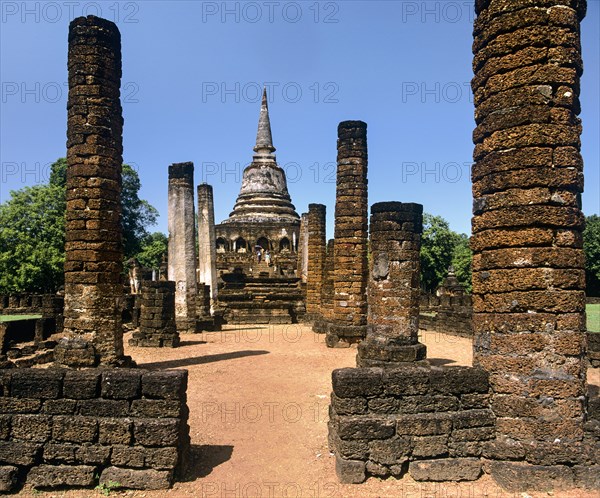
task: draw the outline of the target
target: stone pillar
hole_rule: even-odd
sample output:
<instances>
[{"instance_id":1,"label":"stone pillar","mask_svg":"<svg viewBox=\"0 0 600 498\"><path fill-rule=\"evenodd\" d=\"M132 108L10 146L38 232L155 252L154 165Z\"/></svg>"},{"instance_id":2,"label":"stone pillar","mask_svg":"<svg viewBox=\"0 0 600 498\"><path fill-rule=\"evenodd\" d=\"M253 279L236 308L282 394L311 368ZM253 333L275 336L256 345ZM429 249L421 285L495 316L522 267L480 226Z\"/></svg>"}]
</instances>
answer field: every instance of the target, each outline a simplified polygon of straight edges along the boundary
<instances>
[{"instance_id":1,"label":"stone pillar","mask_svg":"<svg viewBox=\"0 0 600 498\"><path fill-rule=\"evenodd\" d=\"M368 322L366 339L360 343L358 348L357 363L358 367L398 367L403 362L412 362L425 359L426 347L418 341L418 330L420 291L420 254L423 206L419 204L395 202L382 202L374 204L371 208L370 233L370 267L368 287Z\"/></svg>"},{"instance_id":2,"label":"stone pillar","mask_svg":"<svg viewBox=\"0 0 600 498\"><path fill-rule=\"evenodd\" d=\"M297 275L301 280L302 283L306 284L307 278L308 254L308 213L302 213L301 217L298 247L298 254Z\"/></svg>"},{"instance_id":3,"label":"stone pillar","mask_svg":"<svg viewBox=\"0 0 600 498\"><path fill-rule=\"evenodd\" d=\"M211 185L205 184L201 184L197 186L198 198L198 230L199 252L199 281L210 287L210 296L211 300L210 307L212 313L216 303L218 292L216 262L216 244L214 214L214 208L213 189Z\"/></svg>"},{"instance_id":4,"label":"stone pillar","mask_svg":"<svg viewBox=\"0 0 600 498\"><path fill-rule=\"evenodd\" d=\"M134 333L129 342L130 346L147 347L175 347L179 345L180 338L176 329L175 316L175 283L171 281L144 281L142 285L140 302L141 300L140 322L139 331Z\"/></svg>"},{"instance_id":5,"label":"stone pillar","mask_svg":"<svg viewBox=\"0 0 600 498\"><path fill-rule=\"evenodd\" d=\"M308 251L307 284L306 310L307 320L313 320L320 314L321 302L321 289L323 281L323 274L326 252L326 206L321 204L309 204L308 223Z\"/></svg>"},{"instance_id":6,"label":"stone pillar","mask_svg":"<svg viewBox=\"0 0 600 498\"><path fill-rule=\"evenodd\" d=\"M489 457L502 459L506 449L542 466L553 462L574 463L584 453L579 446L583 438L586 400L584 256L582 249L583 216L579 197L583 189L582 158L580 154L579 81L582 70L579 30L586 2L574 0L514 0L508 3L497 0L478 0L474 34L474 90L476 126L474 140L472 245L473 251L474 363L489 371L493 406L497 420L498 451L491 452ZM536 468L505 462L496 462L490 467L493 476L503 485L521 479L524 484ZM555 479L572 479L571 470L562 466Z\"/></svg>"},{"instance_id":7,"label":"stone pillar","mask_svg":"<svg viewBox=\"0 0 600 498\"><path fill-rule=\"evenodd\" d=\"M321 304L319 317L315 319L312 330L316 333L325 334L332 319L333 313L334 281L333 283L334 271L334 239L330 239L327 244L327 249L323 274L323 281L321 291Z\"/></svg>"},{"instance_id":8,"label":"stone pillar","mask_svg":"<svg viewBox=\"0 0 600 498\"><path fill-rule=\"evenodd\" d=\"M329 347L344 346L350 343L357 342L364 338L366 333L367 301L366 292L368 275L367 252L368 224L367 155L367 124L360 121L347 121L339 123L338 132L337 180L335 213L334 286L333 323L328 328L326 342Z\"/></svg>"},{"instance_id":9,"label":"stone pillar","mask_svg":"<svg viewBox=\"0 0 600 498\"><path fill-rule=\"evenodd\" d=\"M116 365L123 361L123 341L120 304L123 299L122 269L121 186L123 120L120 99L121 57L121 43L119 30L114 23L92 16L75 18L70 24L68 61L69 81L67 141L66 227L64 332L66 337L61 343L56 355L57 363L70 366Z\"/></svg>"},{"instance_id":10,"label":"stone pillar","mask_svg":"<svg viewBox=\"0 0 600 498\"><path fill-rule=\"evenodd\" d=\"M180 333L192 333L196 331L196 297L197 293L196 274L194 200L193 182L194 165L190 162L172 164L169 169L168 208L168 225L169 233L168 256L168 279L175 282L176 287L175 302L175 308L177 328Z\"/></svg>"}]
</instances>

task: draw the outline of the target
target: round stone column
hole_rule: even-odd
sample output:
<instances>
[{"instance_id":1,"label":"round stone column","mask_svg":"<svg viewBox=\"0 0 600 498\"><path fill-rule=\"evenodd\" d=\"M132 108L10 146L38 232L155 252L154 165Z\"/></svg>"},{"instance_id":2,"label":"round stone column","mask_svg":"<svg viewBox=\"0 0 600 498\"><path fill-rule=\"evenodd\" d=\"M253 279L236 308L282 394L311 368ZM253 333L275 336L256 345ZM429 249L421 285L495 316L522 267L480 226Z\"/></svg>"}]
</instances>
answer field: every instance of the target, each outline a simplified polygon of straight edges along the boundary
<instances>
[{"instance_id":1,"label":"round stone column","mask_svg":"<svg viewBox=\"0 0 600 498\"><path fill-rule=\"evenodd\" d=\"M307 278L307 287L306 308L307 320L314 320L320 315L321 309L321 293L326 253L326 206L321 204L309 204L308 223L308 255Z\"/></svg>"},{"instance_id":2,"label":"round stone column","mask_svg":"<svg viewBox=\"0 0 600 498\"><path fill-rule=\"evenodd\" d=\"M580 22L585 13L585 2L574 0L478 0L474 34L474 93L476 126L474 139L472 246L473 250L474 363L489 371L492 390L492 407L497 417L497 434L500 444L510 443L512 448L536 448L539 453L570 455L559 460L564 464L575 455L573 444L582 440L584 433L586 382L585 342L585 282L582 232L584 224L580 195L583 190L583 164L580 152L579 83L581 73ZM502 471L496 465L492 474Z\"/></svg>"},{"instance_id":3,"label":"round stone column","mask_svg":"<svg viewBox=\"0 0 600 498\"><path fill-rule=\"evenodd\" d=\"M123 299L122 268L121 185L123 117L120 100L121 58L121 38L117 26L112 22L92 16L75 18L70 24L68 61L69 83L67 134L67 150L65 286L64 332L67 339L57 347L56 362L68 366L92 366L98 363L106 365L118 364L123 359L123 343L120 307Z\"/></svg>"},{"instance_id":4,"label":"round stone column","mask_svg":"<svg viewBox=\"0 0 600 498\"><path fill-rule=\"evenodd\" d=\"M346 346L352 343L357 343L365 337L366 331L367 298L366 293L368 274L367 252L368 230L368 198L367 175L368 163L367 140L367 124L361 121L344 121L338 125L338 142L334 242L334 288L333 319L327 331L326 344L330 347Z\"/></svg>"},{"instance_id":5,"label":"round stone column","mask_svg":"<svg viewBox=\"0 0 600 498\"><path fill-rule=\"evenodd\" d=\"M371 252L368 291L367 337L358 346L357 364L359 367L382 366L396 367L401 363L422 360L426 357L426 347L418 341L418 328L420 293L420 252L423 208L421 204L394 202L375 203L371 208L370 235L370 248Z\"/></svg>"}]
</instances>

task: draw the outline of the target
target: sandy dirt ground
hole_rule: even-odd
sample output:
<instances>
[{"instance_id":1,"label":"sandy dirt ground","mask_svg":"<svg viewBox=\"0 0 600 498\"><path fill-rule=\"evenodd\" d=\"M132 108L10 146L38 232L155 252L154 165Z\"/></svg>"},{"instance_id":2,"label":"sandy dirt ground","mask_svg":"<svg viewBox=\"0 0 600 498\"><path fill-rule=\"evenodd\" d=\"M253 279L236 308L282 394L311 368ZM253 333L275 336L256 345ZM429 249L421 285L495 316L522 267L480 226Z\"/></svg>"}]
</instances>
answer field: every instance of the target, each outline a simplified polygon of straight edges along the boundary
<instances>
[{"instance_id":1,"label":"sandy dirt ground","mask_svg":"<svg viewBox=\"0 0 600 498\"><path fill-rule=\"evenodd\" d=\"M598 497L598 493L572 492L509 493L501 491L487 475L474 483L417 483L407 476L400 480L371 478L361 485L340 485L335 477L334 458L329 452L327 444L328 405L331 388L331 371L336 368L355 366L356 349L327 349L323 338L302 325L256 326L228 326L224 331L183 336L181 347L174 349L125 348L141 367L154 369L183 368L189 371L188 403L190 410L190 431L193 448L191 468L185 481L175 483L173 489L162 491L111 491L110 496L233 498L268 497L326 498L331 497L473 498L478 497ZM428 357L434 365L471 365L471 340L425 331L421 339L428 347ZM26 488L21 493L52 497L77 497L102 496L101 490L37 492ZM589 370L590 383L600 385L600 370Z\"/></svg>"}]
</instances>

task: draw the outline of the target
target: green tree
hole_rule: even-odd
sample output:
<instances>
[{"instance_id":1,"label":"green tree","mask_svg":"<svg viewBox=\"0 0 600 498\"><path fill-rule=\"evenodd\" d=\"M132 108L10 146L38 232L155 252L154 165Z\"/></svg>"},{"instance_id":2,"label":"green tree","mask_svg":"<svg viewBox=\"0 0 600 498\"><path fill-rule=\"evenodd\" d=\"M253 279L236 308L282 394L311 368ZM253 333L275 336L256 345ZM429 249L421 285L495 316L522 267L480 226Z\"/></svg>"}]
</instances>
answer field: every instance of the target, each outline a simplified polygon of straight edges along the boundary
<instances>
[{"instance_id":1,"label":"green tree","mask_svg":"<svg viewBox=\"0 0 600 498\"><path fill-rule=\"evenodd\" d=\"M122 190L121 194L122 210L123 244L125 259L133 258L142 248L142 242L149 234L147 227L156 225L158 214L157 210L145 200L139 199L139 192L141 185L138 173L129 165L123 163L122 172ZM59 158L52 166L50 178L50 184L66 186L66 179L67 163L65 158Z\"/></svg>"},{"instance_id":2,"label":"green tree","mask_svg":"<svg viewBox=\"0 0 600 498\"><path fill-rule=\"evenodd\" d=\"M465 234L459 234L451 230L448 222L442 217L423 213L423 231L420 256L421 264L421 279L422 285L426 291L433 292L447 274L450 265L454 266L457 278L466 288L470 293L471 287L471 265L472 255L469 245L469 237Z\"/></svg>"},{"instance_id":3,"label":"green tree","mask_svg":"<svg viewBox=\"0 0 600 498\"><path fill-rule=\"evenodd\" d=\"M586 225L583 234L583 246L586 259L586 266L587 294L595 296L600 295L600 216L594 214L586 217Z\"/></svg>"},{"instance_id":4,"label":"green tree","mask_svg":"<svg viewBox=\"0 0 600 498\"><path fill-rule=\"evenodd\" d=\"M11 192L11 198L0 206L0 293L31 292L52 292L58 289L64 281L63 272L65 236L65 213L66 159L61 158L52 164L49 183ZM127 165L123 165L122 218L125 260L142 251L143 243L149 236L147 227L156 224L157 212L148 202L139 198L140 181L137 172Z\"/></svg>"},{"instance_id":5,"label":"green tree","mask_svg":"<svg viewBox=\"0 0 600 498\"><path fill-rule=\"evenodd\" d=\"M147 201L139 198L138 194L141 187L139 176L135 170L128 165L124 163L122 175L122 218L124 253L126 258L130 258L142 250L142 243L149 234L147 227L156 225L156 221L158 216L158 211Z\"/></svg>"},{"instance_id":6,"label":"green tree","mask_svg":"<svg viewBox=\"0 0 600 498\"><path fill-rule=\"evenodd\" d=\"M465 290L470 293L472 289L472 284L471 280L472 276L472 272L471 268L472 262L472 252L469 243L469 237L465 234L458 234L457 238L457 242L454 248L452 260L452 265L454 268L456 276L460 283L465 286Z\"/></svg>"},{"instance_id":7,"label":"green tree","mask_svg":"<svg viewBox=\"0 0 600 498\"><path fill-rule=\"evenodd\" d=\"M63 273L65 236L64 226L65 202L65 191L63 187L50 184L34 186L11 192L10 200L0 205L0 293L33 292L54 292L64 283Z\"/></svg>"},{"instance_id":8,"label":"green tree","mask_svg":"<svg viewBox=\"0 0 600 498\"><path fill-rule=\"evenodd\" d=\"M49 184L65 188L66 184L66 180L67 162L66 158L58 158L51 166L51 171L49 180Z\"/></svg>"},{"instance_id":9,"label":"green tree","mask_svg":"<svg viewBox=\"0 0 600 498\"><path fill-rule=\"evenodd\" d=\"M455 247L458 237L456 233L451 230L447 221L442 217L424 213L423 216L423 231L421 247L421 278L422 284L427 291L432 292L439 284L446 275L448 268L452 262Z\"/></svg>"},{"instance_id":10,"label":"green tree","mask_svg":"<svg viewBox=\"0 0 600 498\"><path fill-rule=\"evenodd\" d=\"M168 239L166 235L161 232L154 232L143 239L140 252L135 256L138 260L141 266L154 269L158 269L162 261L163 254L167 253L168 247Z\"/></svg>"}]
</instances>

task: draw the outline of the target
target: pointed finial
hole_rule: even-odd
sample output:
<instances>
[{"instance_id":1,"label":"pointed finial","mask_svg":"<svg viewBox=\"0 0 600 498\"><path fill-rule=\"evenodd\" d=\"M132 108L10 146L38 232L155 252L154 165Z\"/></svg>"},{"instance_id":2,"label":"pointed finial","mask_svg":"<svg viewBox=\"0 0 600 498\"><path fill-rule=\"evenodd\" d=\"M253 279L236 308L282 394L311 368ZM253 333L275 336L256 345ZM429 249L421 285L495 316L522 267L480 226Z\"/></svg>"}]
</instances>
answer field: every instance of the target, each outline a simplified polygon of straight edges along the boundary
<instances>
[{"instance_id":1,"label":"pointed finial","mask_svg":"<svg viewBox=\"0 0 600 498\"><path fill-rule=\"evenodd\" d=\"M262 101L259 119L256 143L254 151L258 153L260 152L270 154L276 150L272 143L272 139L270 121L269 117L266 87L263 88Z\"/></svg>"}]
</instances>

